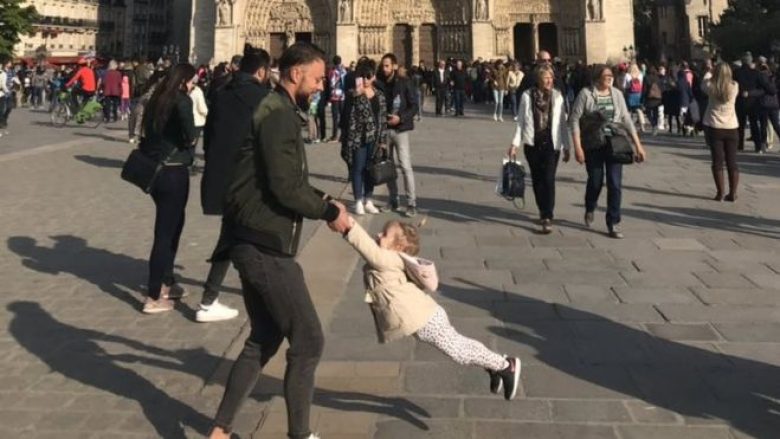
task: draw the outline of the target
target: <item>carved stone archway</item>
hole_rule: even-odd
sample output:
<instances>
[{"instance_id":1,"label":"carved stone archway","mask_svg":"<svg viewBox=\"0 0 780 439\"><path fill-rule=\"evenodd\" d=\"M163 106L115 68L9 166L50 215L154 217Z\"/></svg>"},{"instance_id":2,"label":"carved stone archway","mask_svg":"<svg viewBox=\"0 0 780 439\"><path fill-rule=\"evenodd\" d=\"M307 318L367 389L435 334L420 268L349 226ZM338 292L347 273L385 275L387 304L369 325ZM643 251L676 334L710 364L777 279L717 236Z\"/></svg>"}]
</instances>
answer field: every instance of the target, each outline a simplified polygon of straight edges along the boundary
<instances>
[{"instance_id":1,"label":"carved stone archway","mask_svg":"<svg viewBox=\"0 0 780 439\"><path fill-rule=\"evenodd\" d=\"M256 47L261 47L271 51L277 38L282 37L285 45L289 45L295 41L297 35L310 35L311 41L329 54L333 49L332 38L334 31L335 17L332 13L331 5L329 0L247 0L248 4L243 17L244 41Z\"/></svg>"}]
</instances>

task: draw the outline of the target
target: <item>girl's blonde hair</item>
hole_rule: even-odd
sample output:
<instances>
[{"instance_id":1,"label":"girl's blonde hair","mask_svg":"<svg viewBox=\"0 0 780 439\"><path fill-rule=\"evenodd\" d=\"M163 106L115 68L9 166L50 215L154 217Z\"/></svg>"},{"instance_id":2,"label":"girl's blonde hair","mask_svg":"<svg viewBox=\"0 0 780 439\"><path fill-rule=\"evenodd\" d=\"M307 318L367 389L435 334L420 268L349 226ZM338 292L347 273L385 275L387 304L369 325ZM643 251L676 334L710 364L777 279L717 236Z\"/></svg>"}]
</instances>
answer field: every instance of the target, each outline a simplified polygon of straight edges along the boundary
<instances>
[{"instance_id":1,"label":"girl's blonde hair","mask_svg":"<svg viewBox=\"0 0 780 439\"><path fill-rule=\"evenodd\" d=\"M420 234L419 229L425 225L427 221L427 218L423 218L419 223L415 224L408 223L396 220L390 221L385 225L385 229L395 226L399 227L403 236L398 239L402 242L396 242L399 246L400 244L402 252L412 256L417 256L420 251Z\"/></svg>"},{"instance_id":2,"label":"girl's blonde hair","mask_svg":"<svg viewBox=\"0 0 780 439\"><path fill-rule=\"evenodd\" d=\"M734 86L733 77L731 68L727 63L721 62L716 67L713 72L712 83L711 96L720 102L727 102Z\"/></svg>"},{"instance_id":3,"label":"girl's blonde hair","mask_svg":"<svg viewBox=\"0 0 780 439\"><path fill-rule=\"evenodd\" d=\"M641 70L637 64L636 63L632 63L629 70L629 73L632 79L639 79L641 75Z\"/></svg>"}]
</instances>

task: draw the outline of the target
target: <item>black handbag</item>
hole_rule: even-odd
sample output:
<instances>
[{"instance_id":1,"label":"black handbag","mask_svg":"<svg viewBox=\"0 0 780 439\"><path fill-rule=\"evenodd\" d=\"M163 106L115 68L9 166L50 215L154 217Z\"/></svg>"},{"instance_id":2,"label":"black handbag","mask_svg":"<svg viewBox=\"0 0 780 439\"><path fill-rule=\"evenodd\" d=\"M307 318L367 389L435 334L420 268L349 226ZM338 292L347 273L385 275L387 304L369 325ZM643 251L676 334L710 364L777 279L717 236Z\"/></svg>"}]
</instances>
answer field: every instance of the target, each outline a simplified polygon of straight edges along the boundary
<instances>
[{"instance_id":1,"label":"black handbag","mask_svg":"<svg viewBox=\"0 0 780 439\"><path fill-rule=\"evenodd\" d=\"M594 111L583 114L580 120L581 145L584 151L589 151L603 148L608 143L605 135L605 127L609 125L609 121L603 113L599 111Z\"/></svg>"},{"instance_id":2,"label":"black handbag","mask_svg":"<svg viewBox=\"0 0 780 439\"><path fill-rule=\"evenodd\" d=\"M372 159L372 162L368 169L370 179L376 187L397 179L397 173L396 166L389 154L387 148L381 148L377 147Z\"/></svg>"},{"instance_id":3,"label":"black handbag","mask_svg":"<svg viewBox=\"0 0 780 439\"><path fill-rule=\"evenodd\" d=\"M176 148L173 149L163 161L158 161L149 157L136 147L129 155L123 166L121 174L121 178L126 181L131 183L139 188L145 193L149 193L157 177L165 164L175 152Z\"/></svg>"},{"instance_id":4,"label":"black handbag","mask_svg":"<svg viewBox=\"0 0 780 439\"><path fill-rule=\"evenodd\" d=\"M634 149L631 141L629 135L623 127L616 124L610 124L610 128L613 134L607 138L607 144L609 156L609 160L614 163L626 164L626 165L634 163Z\"/></svg>"}]
</instances>

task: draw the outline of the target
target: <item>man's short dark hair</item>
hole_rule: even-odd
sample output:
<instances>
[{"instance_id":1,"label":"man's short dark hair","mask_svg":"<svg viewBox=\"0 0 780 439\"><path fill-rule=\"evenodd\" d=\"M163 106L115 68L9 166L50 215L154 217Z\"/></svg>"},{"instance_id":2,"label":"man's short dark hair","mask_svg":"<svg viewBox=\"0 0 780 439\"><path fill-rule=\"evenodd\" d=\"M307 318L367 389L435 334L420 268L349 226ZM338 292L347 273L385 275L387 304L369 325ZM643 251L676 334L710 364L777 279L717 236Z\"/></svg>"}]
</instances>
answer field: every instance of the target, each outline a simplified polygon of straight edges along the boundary
<instances>
[{"instance_id":1,"label":"man's short dark hair","mask_svg":"<svg viewBox=\"0 0 780 439\"><path fill-rule=\"evenodd\" d=\"M342 64L342 58L338 55L337 55L333 57L333 64L337 66Z\"/></svg>"},{"instance_id":2,"label":"man's short dark hair","mask_svg":"<svg viewBox=\"0 0 780 439\"><path fill-rule=\"evenodd\" d=\"M298 42L285 49L279 61L279 68L281 77L289 78L290 70L294 67L302 65L307 65L317 61L327 62L325 54L320 48L313 44L304 42Z\"/></svg>"},{"instance_id":3,"label":"man's short dark hair","mask_svg":"<svg viewBox=\"0 0 780 439\"><path fill-rule=\"evenodd\" d=\"M249 46L245 47L244 54L240 64L240 71L248 74L253 75L259 70L263 68L268 70L270 63L270 55L266 50Z\"/></svg>"},{"instance_id":4,"label":"man's short dark hair","mask_svg":"<svg viewBox=\"0 0 780 439\"><path fill-rule=\"evenodd\" d=\"M397 59L397 57L392 53L385 53L387 54L383 55L382 60L383 62L385 59L389 59L390 60L392 64L398 64Z\"/></svg>"}]
</instances>

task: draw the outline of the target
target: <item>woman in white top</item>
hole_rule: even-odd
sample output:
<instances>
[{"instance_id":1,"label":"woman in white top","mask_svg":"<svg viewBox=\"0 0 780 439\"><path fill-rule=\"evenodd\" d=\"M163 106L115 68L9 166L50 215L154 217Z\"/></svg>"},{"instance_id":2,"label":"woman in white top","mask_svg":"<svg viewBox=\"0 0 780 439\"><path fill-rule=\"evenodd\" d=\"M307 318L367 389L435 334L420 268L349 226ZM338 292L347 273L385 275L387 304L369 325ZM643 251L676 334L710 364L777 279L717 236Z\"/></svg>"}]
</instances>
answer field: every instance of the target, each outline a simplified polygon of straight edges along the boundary
<instances>
[{"instance_id":1,"label":"woman in white top","mask_svg":"<svg viewBox=\"0 0 780 439\"><path fill-rule=\"evenodd\" d=\"M739 126L735 108L736 99L739 93L739 86L733 79L732 71L728 63L719 63L712 73L705 74L701 90L709 96L708 105L703 120L705 128L706 142L710 149L712 158L712 172L716 187L715 201L735 201L737 197L737 190L739 179L739 171L736 159L739 138L738 133ZM723 173L724 161L728 172L729 192L724 198L724 177Z\"/></svg>"},{"instance_id":2,"label":"woman in white top","mask_svg":"<svg viewBox=\"0 0 780 439\"><path fill-rule=\"evenodd\" d=\"M549 65L542 65L536 71L536 85L522 93L518 118L518 126L508 154L512 158L516 157L518 148L522 145L530 168L535 198L539 210L542 233L551 233L555 198L555 178L561 151L564 150L564 162L568 162L570 155L571 139L567 124L564 96L554 87L554 71Z\"/></svg>"},{"instance_id":3,"label":"woman in white top","mask_svg":"<svg viewBox=\"0 0 780 439\"><path fill-rule=\"evenodd\" d=\"M193 109L194 123L196 132L195 143L196 150L198 141L202 135L208 113L208 108L203 91L198 85L195 85L189 94L193 104ZM193 161L193 164L191 168L191 172L193 176L198 168L197 164L198 160L196 155ZM196 76L195 80L197 84L198 77Z\"/></svg>"},{"instance_id":4,"label":"woman in white top","mask_svg":"<svg viewBox=\"0 0 780 439\"><path fill-rule=\"evenodd\" d=\"M508 86L514 120L518 121L518 109L520 98L518 91L524 77L524 74L517 63L513 63L510 67L507 83Z\"/></svg>"}]
</instances>

